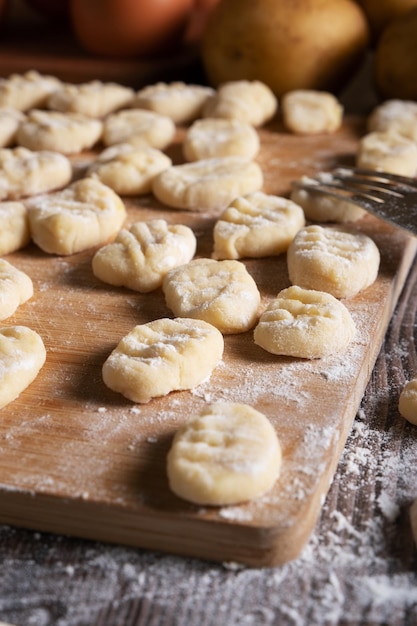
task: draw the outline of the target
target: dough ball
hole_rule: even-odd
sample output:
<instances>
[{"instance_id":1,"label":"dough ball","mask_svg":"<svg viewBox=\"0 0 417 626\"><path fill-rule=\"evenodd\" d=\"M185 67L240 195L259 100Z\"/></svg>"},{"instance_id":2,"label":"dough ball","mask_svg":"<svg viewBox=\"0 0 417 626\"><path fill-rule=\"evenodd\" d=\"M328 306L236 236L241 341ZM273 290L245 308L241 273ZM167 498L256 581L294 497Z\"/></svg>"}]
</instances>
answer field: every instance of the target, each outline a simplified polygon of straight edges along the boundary
<instances>
[{"instance_id":1,"label":"dough ball","mask_svg":"<svg viewBox=\"0 0 417 626\"><path fill-rule=\"evenodd\" d=\"M272 488L279 475L282 459L279 439L271 423L266 416L246 404L230 403L215 403L205 407L200 414L190 419L177 431L167 458L167 470L170 487L179 497L199 505L210 505L219 506L235 504L250 500L263 494Z\"/></svg>"}]
</instances>

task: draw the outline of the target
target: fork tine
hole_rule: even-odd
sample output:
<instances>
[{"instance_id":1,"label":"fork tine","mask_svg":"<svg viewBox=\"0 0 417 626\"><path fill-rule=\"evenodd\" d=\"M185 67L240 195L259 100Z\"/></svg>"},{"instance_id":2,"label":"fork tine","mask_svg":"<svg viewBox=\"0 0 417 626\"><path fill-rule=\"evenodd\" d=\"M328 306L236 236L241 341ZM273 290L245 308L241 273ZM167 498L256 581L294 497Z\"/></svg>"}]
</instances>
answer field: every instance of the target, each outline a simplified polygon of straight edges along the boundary
<instances>
[{"instance_id":1,"label":"fork tine","mask_svg":"<svg viewBox=\"0 0 417 626\"><path fill-rule=\"evenodd\" d=\"M321 183L316 180L318 179L309 179L314 182L294 181L293 185L297 188L306 190L310 193L319 196L325 195L330 196L336 199L351 203L370 210L378 210L383 202L383 199L377 199L365 192L358 193L358 189L344 185L341 187L340 185L329 183Z\"/></svg>"},{"instance_id":2,"label":"fork tine","mask_svg":"<svg viewBox=\"0 0 417 626\"><path fill-rule=\"evenodd\" d=\"M343 166L333 170L332 175L341 180L351 179L354 178L358 181L362 179L364 183L387 188L395 185L398 189L398 185L407 187L413 189L417 189L417 178L413 178L381 171L351 166Z\"/></svg>"},{"instance_id":3,"label":"fork tine","mask_svg":"<svg viewBox=\"0 0 417 626\"><path fill-rule=\"evenodd\" d=\"M305 176L292 183L293 188L305 191L316 196L329 196L342 201L359 206L383 220L404 229L409 233L417 234L417 179L361 168L349 167L341 167L329 172L320 172L313 176Z\"/></svg>"}]
</instances>

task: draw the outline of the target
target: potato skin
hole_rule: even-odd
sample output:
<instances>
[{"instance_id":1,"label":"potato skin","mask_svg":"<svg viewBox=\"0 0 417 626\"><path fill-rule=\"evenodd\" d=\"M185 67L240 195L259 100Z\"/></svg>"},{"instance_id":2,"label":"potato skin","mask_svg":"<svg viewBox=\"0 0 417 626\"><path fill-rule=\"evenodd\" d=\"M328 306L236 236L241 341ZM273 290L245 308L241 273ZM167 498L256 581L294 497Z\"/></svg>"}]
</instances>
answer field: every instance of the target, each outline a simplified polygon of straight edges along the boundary
<instances>
[{"instance_id":1,"label":"potato skin","mask_svg":"<svg viewBox=\"0 0 417 626\"><path fill-rule=\"evenodd\" d=\"M326 89L334 91L342 87L357 67L369 43L369 27L364 12L354 0L222 0L212 11L202 41L202 60L209 81L215 86L225 81L258 79L266 83L278 97L290 90L302 88Z\"/></svg>"},{"instance_id":2,"label":"potato skin","mask_svg":"<svg viewBox=\"0 0 417 626\"><path fill-rule=\"evenodd\" d=\"M384 30L378 42L375 52L374 70L375 84L377 90L382 98L395 98L407 100L417 100L417 76L416 72L417 64L417 8L391 22Z\"/></svg>"},{"instance_id":3,"label":"potato skin","mask_svg":"<svg viewBox=\"0 0 417 626\"><path fill-rule=\"evenodd\" d=\"M375 43L384 29L389 23L417 6L417 0L358 0L364 11L370 25L371 33Z\"/></svg>"}]
</instances>

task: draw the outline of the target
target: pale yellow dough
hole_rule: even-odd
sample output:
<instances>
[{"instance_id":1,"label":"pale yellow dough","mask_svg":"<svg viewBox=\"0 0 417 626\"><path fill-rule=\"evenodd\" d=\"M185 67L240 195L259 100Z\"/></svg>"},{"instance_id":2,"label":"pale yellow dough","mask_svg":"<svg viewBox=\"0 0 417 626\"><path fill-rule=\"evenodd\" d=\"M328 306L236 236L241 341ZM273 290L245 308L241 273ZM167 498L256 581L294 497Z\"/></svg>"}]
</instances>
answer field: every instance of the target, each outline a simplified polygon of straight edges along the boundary
<instances>
[{"instance_id":1,"label":"pale yellow dough","mask_svg":"<svg viewBox=\"0 0 417 626\"><path fill-rule=\"evenodd\" d=\"M45 362L46 352L44 344L40 336L33 330L24 326L9 326L0 328L0 409L14 400L34 381Z\"/></svg>"},{"instance_id":2,"label":"pale yellow dough","mask_svg":"<svg viewBox=\"0 0 417 626\"><path fill-rule=\"evenodd\" d=\"M28 244L30 240L30 232L28 214L26 207L22 202L14 201L8 202L0 202L0 255L5 255L18 250Z\"/></svg>"},{"instance_id":3,"label":"pale yellow dough","mask_svg":"<svg viewBox=\"0 0 417 626\"><path fill-rule=\"evenodd\" d=\"M198 211L217 210L224 210L232 200L238 196L247 194L261 189L263 184L263 175L260 166L253 161L240 157L232 156L207 159L170 167L154 178L152 187L154 195L163 203L173 208Z\"/></svg>"},{"instance_id":4,"label":"pale yellow dough","mask_svg":"<svg viewBox=\"0 0 417 626\"><path fill-rule=\"evenodd\" d=\"M219 119L208 118L197 120L191 125L187 131L183 141L183 152L184 156L187 161L194 161L218 157L237 156L252 159L256 156L260 148L260 141L259 136L256 130L252 125L232 119Z\"/></svg>"},{"instance_id":5,"label":"pale yellow dough","mask_svg":"<svg viewBox=\"0 0 417 626\"><path fill-rule=\"evenodd\" d=\"M87 175L94 177L110 187L117 193L121 195L139 195L151 193L153 178L172 165L171 159L160 150L146 146L141 147L126 143L112 145L101 152L97 158L87 170Z\"/></svg>"},{"instance_id":6,"label":"pale yellow dough","mask_svg":"<svg viewBox=\"0 0 417 626\"><path fill-rule=\"evenodd\" d=\"M301 206L307 219L312 221L344 223L357 221L366 215L366 211L362 208L348 201L332 197L326 194L314 192L314 187L318 181L307 176L303 176L300 182L307 183L311 188L311 190L294 188L291 193L290 199ZM324 183L331 182L331 173L324 172L316 177Z\"/></svg>"},{"instance_id":7,"label":"pale yellow dough","mask_svg":"<svg viewBox=\"0 0 417 626\"><path fill-rule=\"evenodd\" d=\"M171 490L181 498L199 505L223 506L237 504L251 500L264 494L270 490L278 479L282 462L282 455L279 440L274 428L266 416L248 405L237 403L215 403L207 406L198 414L185 423L176 433L167 456L167 474Z\"/></svg>"},{"instance_id":8,"label":"pale yellow dough","mask_svg":"<svg viewBox=\"0 0 417 626\"><path fill-rule=\"evenodd\" d=\"M112 285L123 286L141 292L149 292L161 286L163 278L170 270L179 265L185 264L193 258L196 248L196 238L193 232L189 227L182 225L169 225L164 219L156 219L145 222L137 222L132 225L129 230L123 229L119 232L114 242L99 249L95 254L92 261L93 273L100 279Z\"/></svg>"},{"instance_id":9,"label":"pale yellow dough","mask_svg":"<svg viewBox=\"0 0 417 626\"><path fill-rule=\"evenodd\" d=\"M61 188L68 184L72 177L72 167L70 161L65 155L46 150L34 151L22 147L0 149L0 200L13 200L44 193Z\"/></svg>"},{"instance_id":10,"label":"pale yellow dough","mask_svg":"<svg viewBox=\"0 0 417 626\"><path fill-rule=\"evenodd\" d=\"M377 278L380 261L379 249L371 238L362 233L353 233L334 228L311 225L300 230L296 235L288 248L287 257L287 263L290 282L306 289L313 289L330 293L337 298L351 298L371 285Z\"/></svg>"},{"instance_id":11,"label":"pale yellow dough","mask_svg":"<svg viewBox=\"0 0 417 626\"><path fill-rule=\"evenodd\" d=\"M103 122L103 133L102 138L104 145L108 146L125 142L133 142L163 150L171 143L174 138L176 130L174 122L167 116L161 115L152 111L144 110L135 108L118 111L107 116Z\"/></svg>"},{"instance_id":12,"label":"pale yellow dough","mask_svg":"<svg viewBox=\"0 0 417 626\"><path fill-rule=\"evenodd\" d=\"M19 306L31 298L33 294L33 284L31 278L24 272L20 270L4 259L0 259L0 321L10 317L16 311Z\"/></svg>"},{"instance_id":13,"label":"pale yellow dough","mask_svg":"<svg viewBox=\"0 0 417 626\"><path fill-rule=\"evenodd\" d=\"M26 115L19 110L7 108L2 108L0 111L0 148L9 147L15 144L17 131L21 123L26 119Z\"/></svg>"},{"instance_id":14,"label":"pale yellow dough","mask_svg":"<svg viewBox=\"0 0 417 626\"><path fill-rule=\"evenodd\" d=\"M367 134L360 139L356 159L356 165L359 167L381 171L400 175L414 177L417 172L417 142L416 142L393 131L375 131Z\"/></svg>"},{"instance_id":15,"label":"pale yellow dough","mask_svg":"<svg viewBox=\"0 0 417 626\"><path fill-rule=\"evenodd\" d=\"M278 100L269 87L261 81L257 80L237 80L224 83L218 87L216 94L207 100L203 110L202 116L219 118L234 119L250 124L256 127L262 126L274 116L278 108Z\"/></svg>"},{"instance_id":16,"label":"pale yellow dough","mask_svg":"<svg viewBox=\"0 0 417 626\"><path fill-rule=\"evenodd\" d=\"M120 197L111 189L99 181L91 178L83 178L73 183L62 191L52 194L35 197L27 204L31 231L33 241L45 252L62 255L67 255L82 251L91 247L105 244L116 235L122 226L126 217L126 211L125 206Z\"/></svg>"},{"instance_id":17,"label":"pale yellow dough","mask_svg":"<svg viewBox=\"0 0 417 626\"><path fill-rule=\"evenodd\" d=\"M417 102L397 99L389 99L376 106L368 117L367 124L369 132L384 132L388 131L397 133L417 143Z\"/></svg>"},{"instance_id":18,"label":"pale yellow dough","mask_svg":"<svg viewBox=\"0 0 417 626\"><path fill-rule=\"evenodd\" d=\"M173 120L175 124L183 124L191 122L200 116L207 99L215 94L215 90L211 87L186 83L179 81L175 81L170 83L160 82L146 86L138 91L132 103L132 107L136 107L150 110L169 117Z\"/></svg>"},{"instance_id":19,"label":"pale yellow dough","mask_svg":"<svg viewBox=\"0 0 417 626\"><path fill-rule=\"evenodd\" d=\"M30 70L22 74L15 73L5 78L0 78L0 108L10 108L22 111L27 111L32 108L43 107L46 103L49 96L57 89L61 87L62 83L58 78L48 75L44 75L34 70Z\"/></svg>"},{"instance_id":20,"label":"pale yellow dough","mask_svg":"<svg viewBox=\"0 0 417 626\"><path fill-rule=\"evenodd\" d=\"M93 118L101 118L122 107L129 105L133 99L134 93L134 89L112 82L104 82L97 80L92 81L80 84L75 84L67 83L63 84L48 97L47 106L51 109L63 112L78 113Z\"/></svg>"},{"instance_id":21,"label":"pale yellow dough","mask_svg":"<svg viewBox=\"0 0 417 626\"><path fill-rule=\"evenodd\" d=\"M400 413L406 420L415 425L417 425L417 378L414 378L407 382L401 391L399 399L399 404L398 408Z\"/></svg>"},{"instance_id":22,"label":"pale yellow dough","mask_svg":"<svg viewBox=\"0 0 417 626\"><path fill-rule=\"evenodd\" d=\"M280 254L286 250L298 231L305 223L304 213L300 206L290 200L258 191L235 199L220 216L213 229L214 247L212 256L216 259L237 259L247 257L257 258Z\"/></svg>"},{"instance_id":23,"label":"pale yellow dough","mask_svg":"<svg viewBox=\"0 0 417 626\"><path fill-rule=\"evenodd\" d=\"M281 291L270 303L261 316L258 324L254 330L254 339L255 343L270 353L274 354L308 359L321 358L345 350L353 339L355 332L355 324L346 306L329 293L313 290L307 290L295 285Z\"/></svg>"},{"instance_id":24,"label":"pale yellow dough","mask_svg":"<svg viewBox=\"0 0 417 626\"><path fill-rule=\"evenodd\" d=\"M172 270L166 274L162 286L167 305L176 316L193 318L205 320L225 334L239 333L249 330L256 323L260 301L260 294L254 280L242 262L234 260L219 261L211 259L202 258L193 260L186 264Z\"/></svg>"},{"instance_id":25,"label":"pale yellow dough","mask_svg":"<svg viewBox=\"0 0 417 626\"><path fill-rule=\"evenodd\" d=\"M164 396L173 391L192 389L209 377L222 358L224 346L223 336L215 327L201 320L189 319L175 319L163 318L136 327L123 338L104 363L102 370L104 383L112 390L120 393L130 400L137 403L146 403L155 397Z\"/></svg>"},{"instance_id":26,"label":"pale yellow dough","mask_svg":"<svg viewBox=\"0 0 417 626\"><path fill-rule=\"evenodd\" d=\"M323 133L334 133L340 128L343 117L343 107L336 97L331 93L323 91L300 89L287 92L281 99L281 110L284 124L288 130L296 134L305 135L309 135Z\"/></svg>"},{"instance_id":27,"label":"pale yellow dough","mask_svg":"<svg viewBox=\"0 0 417 626\"><path fill-rule=\"evenodd\" d=\"M55 111L47 111L34 109L28 112L27 119L20 124L16 134L16 140L19 145L32 150L48 150L64 154L74 154L93 147L101 139L102 129L102 122L77 113L63 113Z\"/></svg>"}]
</instances>

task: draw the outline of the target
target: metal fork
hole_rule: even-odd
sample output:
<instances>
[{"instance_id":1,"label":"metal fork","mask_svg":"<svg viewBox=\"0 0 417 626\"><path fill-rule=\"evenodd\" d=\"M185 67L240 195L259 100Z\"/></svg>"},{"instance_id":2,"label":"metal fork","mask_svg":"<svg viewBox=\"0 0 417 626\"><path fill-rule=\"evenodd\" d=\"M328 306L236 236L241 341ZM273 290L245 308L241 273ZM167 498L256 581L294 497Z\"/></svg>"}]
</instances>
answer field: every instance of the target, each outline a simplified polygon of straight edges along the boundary
<instances>
[{"instance_id":1,"label":"metal fork","mask_svg":"<svg viewBox=\"0 0 417 626\"><path fill-rule=\"evenodd\" d=\"M368 169L344 166L328 172L321 172L313 177L305 177L292 183L294 188L303 189L313 194L326 195L355 204L376 216L417 236L417 179Z\"/></svg>"}]
</instances>

